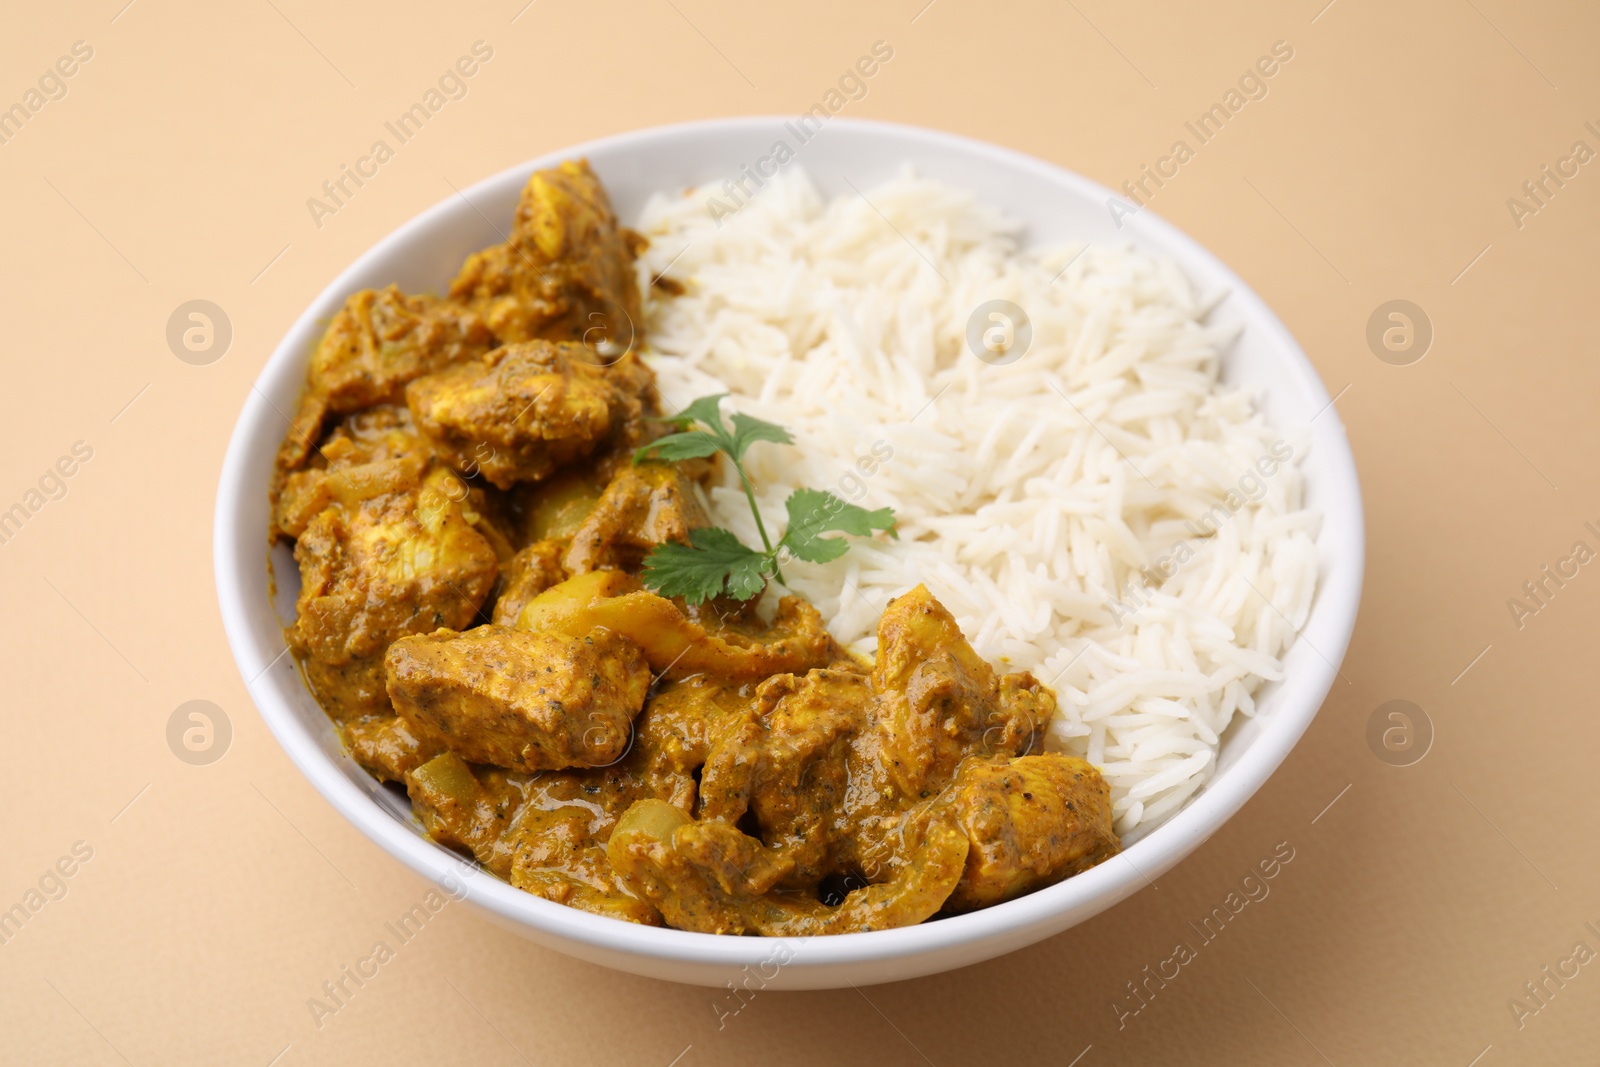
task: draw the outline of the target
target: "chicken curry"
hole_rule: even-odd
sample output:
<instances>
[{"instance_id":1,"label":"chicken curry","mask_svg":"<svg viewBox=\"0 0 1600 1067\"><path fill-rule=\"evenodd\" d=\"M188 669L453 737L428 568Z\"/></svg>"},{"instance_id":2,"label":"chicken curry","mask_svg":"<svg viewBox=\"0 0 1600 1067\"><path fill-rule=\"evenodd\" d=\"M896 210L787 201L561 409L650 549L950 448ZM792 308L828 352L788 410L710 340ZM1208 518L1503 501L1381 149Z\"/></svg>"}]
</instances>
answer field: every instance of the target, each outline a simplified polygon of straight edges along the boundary
<instances>
[{"instance_id":1,"label":"chicken curry","mask_svg":"<svg viewBox=\"0 0 1600 1067\"><path fill-rule=\"evenodd\" d=\"M272 537L292 541L302 583L288 640L311 688L363 769L405 790L426 833L521 889L595 914L706 933L798 935L885 929L988 906L1058 881L1117 854L1106 782L1090 763L1043 749L1056 695L1028 673L1000 674L972 650L952 616L922 585L904 592L883 611L873 659L837 645L816 608L798 596L672 598L650 588L645 560L658 545L686 545L709 524L702 488L724 456L665 461L647 452L669 429L636 326L642 320L635 260L645 241L619 225L603 187L584 161L535 173L524 190L508 240L470 256L444 297L366 289L345 301L311 358L306 388L276 460Z\"/></svg>"}]
</instances>

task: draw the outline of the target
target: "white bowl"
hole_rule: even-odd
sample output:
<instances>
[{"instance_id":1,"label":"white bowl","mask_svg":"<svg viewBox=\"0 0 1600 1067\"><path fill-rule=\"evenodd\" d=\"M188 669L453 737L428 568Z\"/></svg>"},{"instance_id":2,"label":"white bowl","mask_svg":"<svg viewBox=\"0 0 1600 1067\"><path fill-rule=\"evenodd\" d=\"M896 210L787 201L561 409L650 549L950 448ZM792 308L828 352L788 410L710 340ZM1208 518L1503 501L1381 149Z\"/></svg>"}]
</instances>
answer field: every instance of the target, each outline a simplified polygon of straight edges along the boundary
<instances>
[{"instance_id":1,"label":"white bowl","mask_svg":"<svg viewBox=\"0 0 1600 1067\"><path fill-rule=\"evenodd\" d=\"M529 172L578 156L588 157L625 221L634 218L650 193L725 179L769 152L776 140L798 143L782 117L701 122L629 133L551 153L498 174L414 217L356 261L302 314L265 365L237 423L222 472L215 523L215 564L221 611L234 655L263 718L301 772L357 828L412 869L470 900L503 925L541 944L589 961L651 977L718 987L730 980L767 988L830 988L907 979L979 962L1047 938L1114 905L1169 869L1223 825L1276 769L1313 719L1334 678L1354 625L1362 580L1364 541L1358 478L1341 423L1315 371L1287 330L1259 298L1215 257L1147 209L1113 224L1109 190L1065 170L1002 148L936 131L835 118L796 157L827 195L870 186L910 163L922 174L968 190L1028 225L1028 241L1121 240L1174 258L1202 293L1230 292L1210 321L1243 324L1242 338L1225 356L1226 379L1256 389L1268 422L1279 427L1311 426L1312 447L1304 462L1308 506L1322 511L1319 588L1309 620L1285 658L1286 680L1262 688L1258 714L1227 733L1213 779L1183 810L1129 845L1122 856L1049 888L989 909L908 928L798 940L726 937L633 925L552 903L487 876L423 836L404 799L381 786L342 752L335 731L283 649L297 576L286 552L276 558L281 587L277 605L270 594L267 489L273 458L304 379L308 353L348 293L395 282L408 291L442 291L468 252L500 240Z\"/></svg>"}]
</instances>

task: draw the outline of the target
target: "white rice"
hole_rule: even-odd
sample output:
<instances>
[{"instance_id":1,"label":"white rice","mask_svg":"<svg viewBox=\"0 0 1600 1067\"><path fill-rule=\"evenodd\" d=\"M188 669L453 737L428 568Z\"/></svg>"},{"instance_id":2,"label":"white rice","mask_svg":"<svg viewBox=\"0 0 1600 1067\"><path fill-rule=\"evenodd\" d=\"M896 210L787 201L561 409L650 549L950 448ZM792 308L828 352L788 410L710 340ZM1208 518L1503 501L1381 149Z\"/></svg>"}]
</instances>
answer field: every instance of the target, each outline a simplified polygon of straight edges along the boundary
<instances>
[{"instance_id":1,"label":"white rice","mask_svg":"<svg viewBox=\"0 0 1600 1067\"><path fill-rule=\"evenodd\" d=\"M652 242L640 265L642 285L664 270L688 292L647 299L647 330L666 407L674 411L698 396L730 391L728 405L790 429L796 447L757 444L746 459L769 531L784 528L784 500L797 486L821 487L868 508L893 507L901 539L853 540L851 552L827 565L786 562L788 584L819 607L839 641L869 652L886 601L923 582L951 610L980 655L1053 685L1061 702L1046 743L1099 765L1110 783L1118 832L1145 831L1190 799L1215 768L1219 739L1236 715L1254 715L1253 692L1281 675L1280 656L1309 613L1316 579L1316 516L1301 507L1304 438L1264 426L1249 396L1218 383L1219 355L1232 339L1204 324L1208 310L1175 265L1119 246L1018 249L1016 227L960 191L907 174L873 189L825 202L799 168L789 168L719 227L705 208L714 188L652 198L637 226ZM967 317L980 303L999 297L1025 308L1034 332L1026 354L1006 366L981 361L966 346ZM714 519L750 544L760 544L745 498L730 472L709 494ZM1132 600L1143 569L1185 540L1194 557ZM1275 445L1294 454L1268 477L1255 466ZM1215 527L1197 520L1219 502L1234 512Z\"/></svg>"}]
</instances>

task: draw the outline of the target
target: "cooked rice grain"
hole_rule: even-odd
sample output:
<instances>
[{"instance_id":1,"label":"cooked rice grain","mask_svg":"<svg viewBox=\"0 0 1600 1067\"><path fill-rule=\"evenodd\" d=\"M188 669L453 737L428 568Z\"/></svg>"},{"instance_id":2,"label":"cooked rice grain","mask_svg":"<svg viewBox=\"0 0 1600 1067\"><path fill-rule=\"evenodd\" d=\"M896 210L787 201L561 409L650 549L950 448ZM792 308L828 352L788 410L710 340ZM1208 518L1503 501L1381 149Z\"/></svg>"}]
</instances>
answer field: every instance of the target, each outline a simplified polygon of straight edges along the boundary
<instances>
[{"instance_id":1,"label":"cooked rice grain","mask_svg":"<svg viewBox=\"0 0 1600 1067\"><path fill-rule=\"evenodd\" d=\"M825 488L868 508L893 507L902 537L862 543L830 564L785 563L791 586L819 607L839 640L870 653L878 618L887 601L922 581L951 610L979 653L1055 686L1061 709L1046 735L1049 745L1100 764L1110 784L1118 832L1143 831L1181 806L1214 771L1219 738L1236 715L1253 716L1255 690L1282 675L1280 656L1309 613L1315 586L1317 517L1301 508L1304 437L1264 425L1250 396L1219 384L1219 355L1233 338L1203 322L1221 294L1200 300L1175 264L1116 246L1020 248L1016 226L957 190L906 174L860 195L824 200L801 170L790 167L719 228L703 206L715 188L651 199L638 225L652 242L639 267L644 284L664 270L687 287L683 296L650 300L647 326L665 403L675 410L701 394L731 392L730 406L789 428L797 445L757 447L746 459L767 525L781 529L786 496L798 486ZM1002 366L979 361L965 345L968 315L991 298L1024 307L1034 332L1023 358ZM751 544L759 541L742 492L727 470L708 498L715 520ZM1175 573L1130 600L1143 569L1182 542L1193 554ZM1267 478L1251 472L1282 438L1296 457ZM1212 537L1201 516L1243 500Z\"/></svg>"}]
</instances>

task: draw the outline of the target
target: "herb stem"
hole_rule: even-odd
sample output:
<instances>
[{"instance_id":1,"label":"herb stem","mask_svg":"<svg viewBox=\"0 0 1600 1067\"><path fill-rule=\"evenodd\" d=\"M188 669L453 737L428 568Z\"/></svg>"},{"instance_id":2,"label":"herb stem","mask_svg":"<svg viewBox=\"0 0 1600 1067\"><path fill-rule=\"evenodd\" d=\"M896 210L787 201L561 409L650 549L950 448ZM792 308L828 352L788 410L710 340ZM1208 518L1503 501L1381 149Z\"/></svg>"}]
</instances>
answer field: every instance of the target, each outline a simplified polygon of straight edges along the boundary
<instances>
[{"instance_id":1,"label":"herb stem","mask_svg":"<svg viewBox=\"0 0 1600 1067\"><path fill-rule=\"evenodd\" d=\"M739 475L760 536L772 565L774 577L779 581L787 584L777 560L777 554L767 532L753 492L753 487L741 464L736 459L733 466Z\"/></svg>"}]
</instances>

